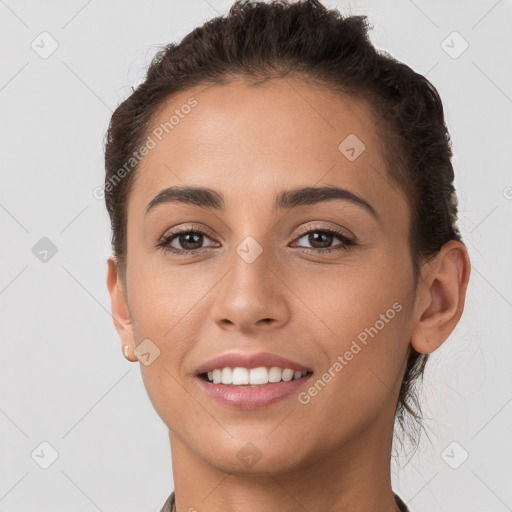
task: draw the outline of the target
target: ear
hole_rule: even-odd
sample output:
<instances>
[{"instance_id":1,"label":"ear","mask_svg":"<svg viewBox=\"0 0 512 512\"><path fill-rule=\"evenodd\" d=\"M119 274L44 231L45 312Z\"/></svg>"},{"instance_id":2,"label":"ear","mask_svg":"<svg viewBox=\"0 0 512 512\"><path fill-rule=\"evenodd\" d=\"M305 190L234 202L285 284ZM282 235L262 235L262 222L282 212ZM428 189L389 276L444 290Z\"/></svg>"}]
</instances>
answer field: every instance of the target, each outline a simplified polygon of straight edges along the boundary
<instances>
[{"instance_id":1,"label":"ear","mask_svg":"<svg viewBox=\"0 0 512 512\"><path fill-rule=\"evenodd\" d=\"M139 360L135 357L128 354L133 354L136 347L128 305L124 283L122 282L118 271L116 258L110 256L107 261L108 268L107 271L107 285L111 299L112 316L115 327L121 340L121 345L128 345L129 349L125 355L126 358L134 362Z\"/></svg>"},{"instance_id":2,"label":"ear","mask_svg":"<svg viewBox=\"0 0 512 512\"><path fill-rule=\"evenodd\" d=\"M415 307L415 315L416 321L411 338L411 345L418 353L427 354L433 352L447 339L457 324L463 312L470 271L470 261L465 245L458 241L452 240L445 244L437 255L423 266L417 292Z\"/></svg>"}]
</instances>

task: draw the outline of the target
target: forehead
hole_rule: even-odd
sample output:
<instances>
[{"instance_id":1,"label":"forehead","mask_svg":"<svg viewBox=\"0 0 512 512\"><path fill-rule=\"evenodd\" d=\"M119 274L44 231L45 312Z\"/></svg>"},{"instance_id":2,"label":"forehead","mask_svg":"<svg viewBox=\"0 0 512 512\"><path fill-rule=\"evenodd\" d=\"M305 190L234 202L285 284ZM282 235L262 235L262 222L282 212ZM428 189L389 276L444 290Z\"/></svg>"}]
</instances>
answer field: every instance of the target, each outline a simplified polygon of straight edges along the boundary
<instances>
[{"instance_id":1,"label":"forehead","mask_svg":"<svg viewBox=\"0 0 512 512\"><path fill-rule=\"evenodd\" d=\"M385 208L389 207L388 194L401 194L386 173L381 141L370 108L363 102L296 79L276 79L254 86L238 79L223 85L193 87L171 97L156 112L148 135L153 141L152 147L139 166L129 202L133 205L128 209L143 210L155 195L163 189L172 185L199 185L222 190L228 207L238 209L251 197L270 204L278 190L300 186L338 185L363 194L367 200Z\"/></svg>"}]
</instances>

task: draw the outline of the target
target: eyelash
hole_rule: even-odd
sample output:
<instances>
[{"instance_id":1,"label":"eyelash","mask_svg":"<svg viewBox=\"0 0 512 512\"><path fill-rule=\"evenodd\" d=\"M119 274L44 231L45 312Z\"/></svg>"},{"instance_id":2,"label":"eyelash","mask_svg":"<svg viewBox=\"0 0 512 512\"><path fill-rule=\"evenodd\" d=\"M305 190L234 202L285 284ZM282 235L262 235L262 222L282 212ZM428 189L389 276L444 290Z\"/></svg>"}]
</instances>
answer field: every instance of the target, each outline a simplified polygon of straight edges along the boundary
<instances>
[{"instance_id":1,"label":"eyelash","mask_svg":"<svg viewBox=\"0 0 512 512\"><path fill-rule=\"evenodd\" d=\"M301 247L302 250L308 253L318 253L322 254L346 250L358 244L341 231L331 228L327 228L319 226L314 226L300 233L297 239L303 238L305 236L312 233L324 233L335 236L341 240L342 245L337 247L319 249L313 248ZM164 237L157 243L157 247L167 252L177 255L193 255L210 247L199 248L190 250L170 248L170 243L180 235L187 234L197 234L211 238L206 232L200 229L190 228L182 228Z\"/></svg>"}]
</instances>

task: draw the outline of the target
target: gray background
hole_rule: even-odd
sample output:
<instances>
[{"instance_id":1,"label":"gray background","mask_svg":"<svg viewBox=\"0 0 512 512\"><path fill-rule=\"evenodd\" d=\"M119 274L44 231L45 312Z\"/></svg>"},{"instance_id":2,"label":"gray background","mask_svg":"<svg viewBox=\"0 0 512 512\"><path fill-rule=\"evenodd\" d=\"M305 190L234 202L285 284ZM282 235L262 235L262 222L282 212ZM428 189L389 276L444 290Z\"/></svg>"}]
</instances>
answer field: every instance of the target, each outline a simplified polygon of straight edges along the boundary
<instances>
[{"instance_id":1,"label":"gray background","mask_svg":"<svg viewBox=\"0 0 512 512\"><path fill-rule=\"evenodd\" d=\"M2 238L0 285L1 344L0 449L0 512L158 511L173 487L167 429L149 403L137 364L125 361L109 312L110 303L105 282L110 230L103 201L95 198L92 191L103 182L103 138L112 110L144 76L145 68L159 46L178 39L199 24L227 10L232 1L44 1L0 0L0 43L1 161L0 219ZM511 239L512 190L511 159L512 105L512 76L510 63L512 8L511 1L408 1L325 2L345 13L367 13L374 26L372 41L429 78L438 89L445 104L447 123L452 134L461 226L472 260L473 268L464 317L448 341L433 356L426 370L423 400L431 442L424 437L417 454L408 461L403 455L393 466L393 486L415 512L511 510L512 343ZM40 32L47 31L59 46L46 60L30 46L34 42L49 51L52 42ZM45 247L45 236L58 248L41 262ZM59 456L46 470L40 466L51 462L51 448L41 442L49 443Z\"/></svg>"}]
</instances>

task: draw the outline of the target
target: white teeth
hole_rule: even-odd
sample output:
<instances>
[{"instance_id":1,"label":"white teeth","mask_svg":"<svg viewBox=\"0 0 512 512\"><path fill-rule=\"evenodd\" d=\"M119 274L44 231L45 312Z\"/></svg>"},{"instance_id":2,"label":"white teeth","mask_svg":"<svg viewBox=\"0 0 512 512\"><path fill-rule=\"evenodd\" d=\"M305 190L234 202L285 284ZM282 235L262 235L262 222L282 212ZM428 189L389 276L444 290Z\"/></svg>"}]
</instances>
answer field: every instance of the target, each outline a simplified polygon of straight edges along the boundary
<instances>
[{"instance_id":1,"label":"white teeth","mask_svg":"<svg viewBox=\"0 0 512 512\"><path fill-rule=\"evenodd\" d=\"M214 381L212 382L216 384L217 384L221 383L222 379L222 370L218 369L214 369L212 373L213 373L213 379L209 379Z\"/></svg>"},{"instance_id":2,"label":"white teeth","mask_svg":"<svg viewBox=\"0 0 512 512\"><path fill-rule=\"evenodd\" d=\"M268 377L268 372L267 368L263 367L255 368L250 369L249 380L251 385L256 385L267 384L269 380Z\"/></svg>"},{"instance_id":3,"label":"white teeth","mask_svg":"<svg viewBox=\"0 0 512 512\"><path fill-rule=\"evenodd\" d=\"M232 382L230 382L234 385L244 385L249 384L249 373L248 369L240 367L236 367L233 369L232 376Z\"/></svg>"},{"instance_id":4,"label":"white teeth","mask_svg":"<svg viewBox=\"0 0 512 512\"><path fill-rule=\"evenodd\" d=\"M222 384L232 384L232 369L228 367L224 368L222 370L221 380Z\"/></svg>"},{"instance_id":5,"label":"white teeth","mask_svg":"<svg viewBox=\"0 0 512 512\"><path fill-rule=\"evenodd\" d=\"M294 371L290 369L284 369L282 373L282 380L286 382L292 380L292 379L294 375Z\"/></svg>"},{"instance_id":6,"label":"white teeth","mask_svg":"<svg viewBox=\"0 0 512 512\"><path fill-rule=\"evenodd\" d=\"M280 382L281 380L282 371L281 368L277 367L271 367L269 371L269 382L275 383L276 382Z\"/></svg>"},{"instance_id":7,"label":"white teeth","mask_svg":"<svg viewBox=\"0 0 512 512\"><path fill-rule=\"evenodd\" d=\"M208 380L214 384L237 385L264 385L268 383L287 382L293 380L299 379L303 376L303 372L290 369L283 369L279 367L270 367L272 368L261 367L248 369L243 367L236 367L234 368L226 367L221 369L215 369L207 373Z\"/></svg>"}]
</instances>

